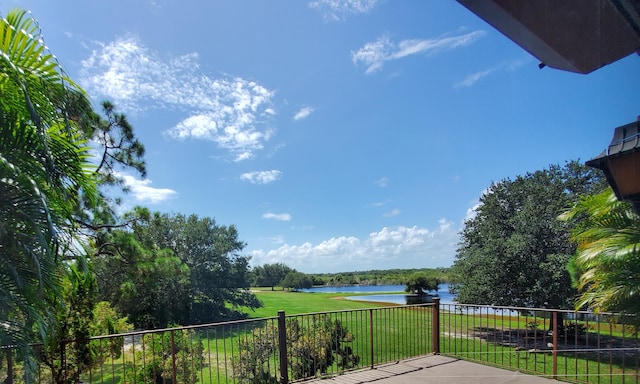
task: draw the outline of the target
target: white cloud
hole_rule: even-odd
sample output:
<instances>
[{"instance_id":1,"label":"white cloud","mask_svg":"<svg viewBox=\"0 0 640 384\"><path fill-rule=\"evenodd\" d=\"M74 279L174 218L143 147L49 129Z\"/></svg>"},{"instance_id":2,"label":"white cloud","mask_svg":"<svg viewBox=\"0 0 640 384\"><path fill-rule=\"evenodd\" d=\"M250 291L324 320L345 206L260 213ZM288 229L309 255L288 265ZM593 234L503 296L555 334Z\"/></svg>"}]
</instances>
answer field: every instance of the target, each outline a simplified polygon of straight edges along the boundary
<instances>
[{"instance_id":1,"label":"white cloud","mask_svg":"<svg viewBox=\"0 0 640 384\"><path fill-rule=\"evenodd\" d=\"M296 120L301 120L307 118L315 109L312 107L303 107L294 115L293 119Z\"/></svg>"},{"instance_id":2,"label":"white cloud","mask_svg":"<svg viewBox=\"0 0 640 384\"><path fill-rule=\"evenodd\" d=\"M309 2L309 7L320 10L320 11L324 12L324 18L328 21L342 21L346 19L346 17L352 14L358 14L367 13L373 9L379 2L379 0L314 0Z\"/></svg>"},{"instance_id":3,"label":"white cloud","mask_svg":"<svg viewBox=\"0 0 640 384\"><path fill-rule=\"evenodd\" d=\"M454 84L454 88L470 87L476 84L480 80L489 75L495 72L502 71L514 71L516 70L530 61L529 59L519 59L503 63L495 67L485 70L476 72L468 76L464 79Z\"/></svg>"},{"instance_id":4,"label":"white cloud","mask_svg":"<svg viewBox=\"0 0 640 384\"><path fill-rule=\"evenodd\" d=\"M256 171L244 173L240 176L241 180L247 181L253 184L267 184L273 182L277 180L282 176L282 172L278 170L270 170L268 171Z\"/></svg>"},{"instance_id":5,"label":"white cloud","mask_svg":"<svg viewBox=\"0 0 640 384\"><path fill-rule=\"evenodd\" d=\"M458 231L450 220L440 219L437 228L432 230L415 226L411 227L402 226L393 228L385 227L363 239L351 236L334 237L314 245L309 242L298 245L285 244L273 250L256 250L251 253L253 265L281 262L305 273L341 272L374 269L404 268L447 267L452 265L459 240Z\"/></svg>"},{"instance_id":6,"label":"white cloud","mask_svg":"<svg viewBox=\"0 0 640 384\"><path fill-rule=\"evenodd\" d=\"M463 80L455 84L454 83L454 88L470 87L474 85L476 82L492 73L497 69L494 68L483 71L477 72L468 76Z\"/></svg>"},{"instance_id":7,"label":"white cloud","mask_svg":"<svg viewBox=\"0 0 640 384\"><path fill-rule=\"evenodd\" d=\"M139 180L132 176L123 174L119 175L123 178L125 186L129 188L130 191L136 200L141 202L153 204L160 203L176 196L178 192L167 188L157 188L151 187L152 181L149 179Z\"/></svg>"},{"instance_id":8,"label":"white cloud","mask_svg":"<svg viewBox=\"0 0 640 384\"><path fill-rule=\"evenodd\" d=\"M383 188L387 186L389 182L389 180L387 177L383 177L375 181L375 184Z\"/></svg>"},{"instance_id":9,"label":"white cloud","mask_svg":"<svg viewBox=\"0 0 640 384\"><path fill-rule=\"evenodd\" d=\"M271 219L281 221L290 221L291 219L291 215L287 213L282 213L278 214L274 213L266 213L262 215L262 218L267 219Z\"/></svg>"},{"instance_id":10,"label":"white cloud","mask_svg":"<svg viewBox=\"0 0 640 384\"><path fill-rule=\"evenodd\" d=\"M490 193L491 191L490 187L488 187L481 192L479 198L470 202L464 219L463 224L470 220L474 219L477 215L479 207L480 209L481 201L482 197Z\"/></svg>"},{"instance_id":11,"label":"white cloud","mask_svg":"<svg viewBox=\"0 0 640 384\"><path fill-rule=\"evenodd\" d=\"M426 54L435 54L444 51L456 48L470 45L485 33L481 31L475 31L463 35L442 37L433 39L425 39L421 40L415 39L403 40L395 44L388 35L384 35L373 42L367 43L357 51L352 51L351 56L353 63L357 65L361 63L367 67L365 73L370 74L380 70L386 62L421 53Z\"/></svg>"},{"instance_id":12,"label":"white cloud","mask_svg":"<svg viewBox=\"0 0 640 384\"><path fill-rule=\"evenodd\" d=\"M398 209L392 209L392 210L383 214L384 217L393 217L398 215L402 212Z\"/></svg>"},{"instance_id":13,"label":"white cloud","mask_svg":"<svg viewBox=\"0 0 640 384\"><path fill-rule=\"evenodd\" d=\"M274 132L264 124L276 113L270 104L275 93L255 82L238 77L213 78L200 71L197 52L167 59L149 50L135 37L129 36L107 43L97 43L97 47L86 60L82 61L81 83L93 97L105 97L114 101L119 110L129 113L138 113L146 110L171 109L185 112L187 117L166 131L169 137L180 139L192 138L211 141L229 152L236 162L253 157L255 151L260 150Z\"/></svg>"}]
</instances>

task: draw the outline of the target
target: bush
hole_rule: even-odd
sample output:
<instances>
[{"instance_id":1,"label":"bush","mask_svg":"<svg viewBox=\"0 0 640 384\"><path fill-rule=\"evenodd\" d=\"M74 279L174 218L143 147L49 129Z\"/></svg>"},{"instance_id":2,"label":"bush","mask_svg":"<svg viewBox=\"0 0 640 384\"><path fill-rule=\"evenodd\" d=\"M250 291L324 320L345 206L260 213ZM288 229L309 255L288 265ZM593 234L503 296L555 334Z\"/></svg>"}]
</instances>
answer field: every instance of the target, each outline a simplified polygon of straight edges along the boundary
<instances>
[{"instance_id":1,"label":"bush","mask_svg":"<svg viewBox=\"0 0 640 384\"><path fill-rule=\"evenodd\" d=\"M138 384L194 384L198 382L196 372L202 368L204 362L202 341L195 337L195 332L190 330L176 330L153 334L148 334L143 336L144 351L135 351L135 370L130 364L126 370L126 381ZM173 380L174 354L175 356L175 383Z\"/></svg>"},{"instance_id":2,"label":"bush","mask_svg":"<svg viewBox=\"0 0 640 384\"><path fill-rule=\"evenodd\" d=\"M332 320L326 315L313 315L308 323L302 324L296 319L287 320L286 331L287 356L289 372L294 380L303 379L326 373L334 364L340 369L344 370L357 366L359 358L348 344L354 341L354 337L339 320ZM265 326L254 330L239 342L239 356L233 362L234 375L241 383L266 384L278 383L276 372L278 368L278 330L276 325L270 323Z\"/></svg>"}]
</instances>

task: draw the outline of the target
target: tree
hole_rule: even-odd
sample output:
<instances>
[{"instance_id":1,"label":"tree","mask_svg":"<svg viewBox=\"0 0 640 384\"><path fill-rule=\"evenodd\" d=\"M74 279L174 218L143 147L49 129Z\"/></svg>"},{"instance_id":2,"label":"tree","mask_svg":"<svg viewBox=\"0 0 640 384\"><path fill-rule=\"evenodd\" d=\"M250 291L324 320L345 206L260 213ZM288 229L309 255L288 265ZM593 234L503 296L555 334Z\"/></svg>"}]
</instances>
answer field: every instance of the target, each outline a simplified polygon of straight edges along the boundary
<instances>
[{"instance_id":1,"label":"tree","mask_svg":"<svg viewBox=\"0 0 640 384\"><path fill-rule=\"evenodd\" d=\"M261 266L254 268L254 272L256 276L256 286L265 287L271 287L271 290L274 290L274 287L282 282L288 273L292 271L292 269L286 265L282 263L276 263L272 264L265 264Z\"/></svg>"},{"instance_id":2,"label":"tree","mask_svg":"<svg viewBox=\"0 0 640 384\"><path fill-rule=\"evenodd\" d=\"M79 229L86 230L88 236L93 237L101 231L126 225L120 222L121 218L116 212L116 208L121 202L120 196L115 198L110 196L119 190L126 193L129 189L124 180L123 172L132 172L144 178L147 172L146 163L144 159L145 149L134 133L133 128L124 114L116 112L115 106L107 100L101 103L103 117L97 113L82 99L75 99L70 102L73 115L79 130L86 139L92 142L96 166L93 175L98 182L100 195L96 205L91 210L86 210L84 206L78 210L76 219Z\"/></svg>"},{"instance_id":3,"label":"tree","mask_svg":"<svg viewBox=\"0 0 640 384\"><path fill-rule=\"evenodd\" d=\"M310 277L303 273L299 272L295 270L293 270L286 274L284 279L281 283L284 288L289 288L295 291L299 289L310 288L312 287L312 281Z\"/></svg>"},{"instance_id":4,"label":"tree","mask_svg":"<svg viewBox=\"0 0 640 384\"><path fill-rule=\"evenodd\" d=\"M117 310L126 315L138 328L152 328L163 327L178 319L182 320L190 307L188 296L190 270L170 249L160 249L145 242L140 236L138 227L135 223L132 231L120 229L112 231L102 239L101 254L94 257L95 270L100 292L99 300L111 302Z\"/></svg>"},{"instance_id":5,"label":"tree","mask_svg":"<svg viewBox=\"0 0 640 384\"><path fill-rule=\"evenodd\" d=\"M2 39L0 65L0 242L0 315L3 323L0 329L0 341L2 345L18 345L26 355L29 351L28 342L33 341L31 332L34 327L42 340L57 318L47 303L61 291L61 273L60 244L73 237L73 215L79 205L80 194L85 197L89 207L95 202L97 187L90 169L89 148L81 135L77 134L77 125L69 114L68 103L70 99L87 101L84 92L64 74L55 58L44 45L37 23L23 10L13 10L0 20L0 35ZM27 364L28 371L32 364Z\"/></svg>"},{"instance_id":6,"label":"tree","mask_svg":"<svg viewBox=\"0 0 640 384\"><path fill-rule=\"evenodd\" d=\"M442 281L436 277L430 277L423 274L415 274L410 277L406 283L405 291L415 293L422 294L426 293L423 291L437 291Z\"/></svg>"},{"instance_id":7,"label":"tree","mask_svg":"<svg viewBox=\"0 0 640 384\"><path fill-rule=\"evenodd\" d=\"M101 239L102 256L96 258L96 270L103 300L110 300L138 326L165 326L170 323L185 324L203 323L245 317L240 308L258 308L261 304L249 290L249 259L239 254L244 246L234 226L219 226L210 218L203 218L193 215L150 213L147 209L140 208L126 216L136 218L130 224L130 229L113 230Z\"/></svg>"},{"instance_id":8,"label":"tree","mask_svg":"<svg viewBox=\"0 0 640 384\"><path fill-rule=\"evenodd\" d=\"M63 280L64 286L57 301L51 303L57 314L57 320L48 330L45 344L39 354L40 361L50 368L53 383L63 384L71 382L79 382L81 373L93 366L98 362L102 362L109 355L118 358L122 349L122 338L109 340L105 345L90 341L91 336L118 333L131 329L125 318L120 318L106 302L96 307L97 286L95 277L90 266L85 258L80 257L71 264L69 269L68 278Z\"/></svg>"},{"instance_id":9,"label":"tree","mask_svg":"<svg viewBox=\"0 0 640 384\"><path fill-rule=\"evenodd\" d=\"M640 220L629 204L618 201L610 188L598 194L583 196L576 205L559 217L563 220L576 223L571 232L571 239L578 244L578 250L570 265L576 287L581 291L575 303L576 310L587 306L597 311L614 311L639 315L640 311Z\"/></svg>"},{"instance_id":10,"label":"tree","mask_svg":"<svg viewBox=\"0 0 640 384\"><path fill-rule=\"evenodd\" d=\"M571 162L562 167L554 165L544 170L519 176L514 180L507 179L492 185L481 198L475 217L466 222L452 271L458 301L462 303L530 307L569 308L575 294L566 266L575 250L575 244L569 240L569 223L557 221L557 216L571 203L577 201L579 195L604 188L604 181L600 174L575 162Z\"/></svg>"}]
</instances>

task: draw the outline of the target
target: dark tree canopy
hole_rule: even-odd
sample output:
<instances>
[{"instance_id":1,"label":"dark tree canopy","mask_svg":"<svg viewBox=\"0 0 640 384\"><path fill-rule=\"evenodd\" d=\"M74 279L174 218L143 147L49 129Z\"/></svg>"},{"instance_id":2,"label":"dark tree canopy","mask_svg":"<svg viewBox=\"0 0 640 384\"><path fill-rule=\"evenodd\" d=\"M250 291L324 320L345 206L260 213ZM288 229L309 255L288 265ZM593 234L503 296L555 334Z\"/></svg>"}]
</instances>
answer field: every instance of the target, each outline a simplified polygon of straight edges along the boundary
<instances>
[{"instance_id":1,"label":"dark tree canopy","mask_svg":"<svg viewBox=\"0 0 640 384\"><path fill-rule=\"evenodd\" d=\"M234 226L218 226L212 218L191 215L150 213L142 208L132 215L139 218L132 227L132 231L118 230L112 231L103 240L102 254L95 259L96 271L102 299L110 301L138 326L165 326L171 323L190 324L210 322L246 316L240 311L240 307L255 308L261 306L256 297L248 291L249 283L248 257L239 254L244 247Z\"/></svg>"},{"instance_id":2,"label":"dark tree canopy","mask_svg":"<svg viewBox=\"0 0 640 384\"><path fill-rule=\"evenodd\" d=\"M421 294L427 291L437 291L442 281L436 277L432 276L428 276L424 274L417 273L409 277L406 283L405 291L408 292Z\"/></svg>"},{"instance_id":3,"label":"dark tree canopy","mask_svg":"<svg viewBox=\"0 0 640 384\"><path fill-rule=\"evenodd\" d=\"M312 288L312 279L307 275L303 273L299 272L294 269L287 274L281 284L282 284L284 288L289 288L293 290L308 288Z\"/></svg>"},{"instance_id":4,"label":"dark tree canopy","mask_svg":"<svg viewBox=\"0 0 640 384\"><path fill-rule=\"evenodd\" d=\"M273 290L275 286L280 285L288 273L292 271L292 269L286 265L282 263L275 263L273 264L266 264L254 268L255 281L255 285L259 287L269 287Z\"/></svg>"},{"instance_id":5,"label":"dark tree canopy","mask_svg":"<svg viewBox=\"0 0 640 384\"><path fill-rule=\"evenodd\" d=\"M458 301L462 303L531 307L570 308L572 300L576 293L571 284L571 280L566 268L568 262L575 251L575 245L569 240L569 224L556 218L583 194L604 189L605 184L598 170L589 169L577 162L571 162L562 167L554 164L547 169L492 184L487 193L482 196L475 217L466 222L461 241L452 270Z\"/></svg>"}]
</instances>

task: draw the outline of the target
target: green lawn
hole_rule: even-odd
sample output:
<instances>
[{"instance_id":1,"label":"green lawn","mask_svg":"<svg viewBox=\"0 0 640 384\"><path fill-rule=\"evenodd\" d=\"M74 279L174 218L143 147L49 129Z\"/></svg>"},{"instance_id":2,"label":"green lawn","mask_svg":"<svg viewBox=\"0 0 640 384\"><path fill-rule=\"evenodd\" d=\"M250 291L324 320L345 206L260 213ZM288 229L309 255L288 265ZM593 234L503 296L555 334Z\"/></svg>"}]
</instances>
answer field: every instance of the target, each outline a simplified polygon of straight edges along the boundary
<instances>
[{"instance_id":1,"label":"green lawn","mask_svg":"<svg viewBox=\"0 0 640 384\"><path fill-rule=\"evenodd\" d=\"M344 298L350 294L338 293L314 293L296 292L277 290L273 291L269 290L255 290L257 298L263 303L263 307L250 312L250 318L260 318L277 316L278 311L283 310L288 315L317 312L334 311L353 309L358 309L385 306L390 304L346 300ZM363 294L351 294L353 295L361 296Z\"/></svg>"},{"instance_id":2,"label":"green lawn","mask_svg":"<svg viewBox=\"0 0 640 384\"><path fill-rule=\"evenodd\" d=\"M332 319L338 319L355 336L351 346L360 359L360 366L367 366L385 361L392 361L431 352L431 308L413 308L390 310L394 305L380 303L345 300L343 293L306 293L277 290L258 290L256 294L264 306L250 313L252 319L271 318L272 325L279 310L284 310L289 318L308 323L312 317L297 315L320 312L373 309L369 310L334 313L330 315ZM550 352L532 353L507 341L514 329L525 330L532 321L532 317L512 316L497 314L467 314L442 311L440 317L442 353L484 363L537 374L551 375L552 361ZM225 383L231 375L230 368L231 356L236 356L241 338L251 337L251 330L258 326L263 326L266 322L246 322L236 326L219 328L213 327L197 331L188 343L194 345L194 341L199 340L202 346L205 367L202 371L196 369L199 383ZM625 382L621 374L628 374L637 368L637 354L621 361L611 354L578 353L570 350L559 353L558 365L559 379L587 381ZM115 383L122 379L125 365L129 366L134 362L131 352L125 351L123 356L94 370L91 380L84 374L85 381ZM630 334L617 325L605 323L590 323L587 328L591 339L597 330L610 338L622 338L632 346L638 346L637 334ZM541 333L547 329L548 321L537 317ZM277 355L272 362L272 369L277 369ZM371 329L374 339L371 351Z\"/></svg>"}]
</instances>

